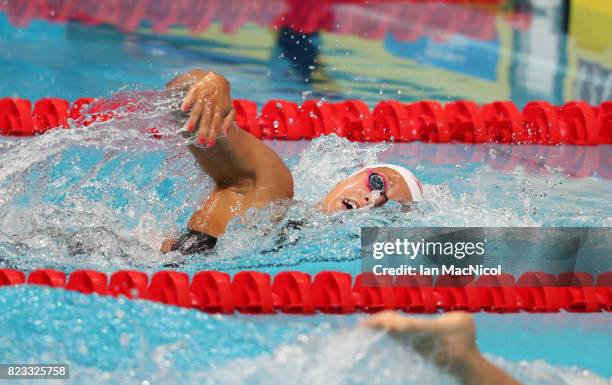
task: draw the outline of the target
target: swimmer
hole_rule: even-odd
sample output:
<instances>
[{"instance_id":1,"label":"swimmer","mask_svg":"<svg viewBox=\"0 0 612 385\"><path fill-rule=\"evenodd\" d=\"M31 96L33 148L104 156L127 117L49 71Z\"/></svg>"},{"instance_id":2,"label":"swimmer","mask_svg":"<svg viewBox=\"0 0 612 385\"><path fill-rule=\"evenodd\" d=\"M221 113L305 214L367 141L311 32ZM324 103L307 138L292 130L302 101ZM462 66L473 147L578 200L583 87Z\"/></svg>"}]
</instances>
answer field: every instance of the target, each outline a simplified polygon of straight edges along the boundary
<instances>
[{"instance_id":1,"label":"swimmer","mask_svg":"<svg viewBox=\"0 0 612 385\"><path fill-rule=\"evenodd\" d=\"M409 344L420 354L425 358L445 370L461 384L466 385L522 385L506 373L492 364L479 352L475 338L475 326L472 316L467 313L457 312L446 313L434 319L416 318L406 317L392 311L385 311L377 314L365 320L363 326L378 329L386 330L401 343Z\"/></svg>"},{"instance_id":2,"label":"swimmer","mask_svg":"<svg viewBox=\"0 0 612 385\"><path fill-rule=\"evenodd\" d=\"M201 70L193 70L171 80L165 88L187 92L180 109L189 116L184 129L187 135L192 135L196 144L190 145L189 149L201 169L214 179L215 187L203 204L191 217L187 224L187 231L177 238L164 241L160 249L163 253L177 251L184 255L197 253L212 249L230 221L250 208L261 208L274 201L293 198L294 190L292 174L275 152L254 136L238 127L235 122L235 114L230 94L230 83L222 76L213 72ZM423 194L422 185L412 173L403 167L387 164L377 164L361 169L336 185L317 206L323 213L332 213L340 210L363 209L382 206L390 200L406 203L421 200Z\"/></svg>"},{"instance_id":3,"label":"swimmer","mask_svg":"<svg viewBox=\"0 0 612 385\"><path fill-rule=\"evenodd\" d=\"M293 179L291 173L277 154L259 140L236 125L229 82L220 75L210 71L194 70L177 77L168 83L167 88L187 92L180 109L189 116L185 128L186 132L194 137L196 144L188 146L201 169L213 178L216 186L203 204L189 219L186 232L178 238L164 241L161 252L177 251L183 254L193 254L214 248L217 238L223 234L229 221L252 207L260 208L276 200L293 198ZM393 312L382 312L366 320L365 326L388 330L402 341L410 342L420 354L446 369L464 385L521 385L489 362L479 353L475 341L474 323L469 315L461 313L449 313L432 320L403 317ZM422 185L411 172L399 165L377 164L359 170L335 186L318 205L324 214L344 210L380 207L390 200L406 203L422 200L423 194Z\"/></svg>"}]
</instances>

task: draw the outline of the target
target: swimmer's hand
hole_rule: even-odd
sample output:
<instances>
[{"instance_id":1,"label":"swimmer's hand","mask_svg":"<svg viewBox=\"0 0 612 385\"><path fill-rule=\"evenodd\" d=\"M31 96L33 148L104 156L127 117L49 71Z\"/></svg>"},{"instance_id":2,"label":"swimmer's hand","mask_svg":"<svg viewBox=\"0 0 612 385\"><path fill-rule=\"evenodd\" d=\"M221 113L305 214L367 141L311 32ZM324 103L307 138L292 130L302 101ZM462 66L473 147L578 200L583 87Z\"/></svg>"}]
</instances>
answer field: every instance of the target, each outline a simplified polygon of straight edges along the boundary
<instances>
[{"instance_id":1,"label":"swimmer's hand","mask_svg":"<svg viewBox=\"0 0 612 385\"><path fill-rule=\"evenodd\" d=\"M213 147L218 136L227 136L235 118L235 113L231 99L229 82L223 76L211 71L194 70L179 76L167 84L166 89L173 89L186 90L187 92L181 106L182 111L190 115L185 127L186 131L194 133L197 143L209 147Z\"/></svg>"},{"instance_id":2,"label":"swimmer's hand","mask_svg":"<svg viewBox=\"0 0 612 385\"><path fill-rule=\"evenodd\" d=\"M447 370L464 385L521 385L518 382L486 360L480 353L475 342L475 325L471 316L466 313L457 312L447 313L435 319L416 318L406 317L394 312L389 311L379 313L365 320L362 326L387 330L402 343L410 344L418 353L438 366Z\"/></svg>"}]
</instances>

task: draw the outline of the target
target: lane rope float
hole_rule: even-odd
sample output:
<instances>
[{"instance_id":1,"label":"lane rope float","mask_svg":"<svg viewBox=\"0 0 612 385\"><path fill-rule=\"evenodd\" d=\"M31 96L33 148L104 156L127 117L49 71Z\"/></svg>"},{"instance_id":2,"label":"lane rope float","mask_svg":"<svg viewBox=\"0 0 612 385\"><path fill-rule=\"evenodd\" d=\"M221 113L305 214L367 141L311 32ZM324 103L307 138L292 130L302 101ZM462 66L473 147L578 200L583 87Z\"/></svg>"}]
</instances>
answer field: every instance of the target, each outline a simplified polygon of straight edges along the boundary
<instances>
[{"instance_id":1,"label":"lane rope float","mask_svg":"<svg viewBox=\"0 0 612 385\"><path fill-rule=\"evenodd\" d=\"M335 314L368 313L386 310L400 310L411 313L429 313L458 310L477 312L513 313L521 311L550 313L562 311L575 312L612 312L612 272L601 273L596 277L584 272L570 272L554 275L542 272L526 272L517 279L508 274L492 276L440 276L434 283L431 276L400 276L394 280L389 276L374 276L364 272L353 278L349 273L334 271L319 272L313 277L305 272L287 271L278 273L273 277L265 273L254 271L241 271L233 276L219 271L201 271L190 277L187 273L169 270L159 271L150 276L144 272L129 270L118 271L110 275L94 270L76 270L68 275L61 271L45 269L35 270L27 274L18 270L0 269L0 288L15 285L39 285L83 293L146 300L213 313L273 314L277 313L306 314L324 313Z\"/></svg>"},{"instance_id":2,"label":"lane rope float","mask_svg":"<svg viewBox=\"0 0 612 385\"><path fill-rule=\"evenodd\" d=\"M78 22L87 25L111 25L123 32L133 32L146 22L150 23L153 33L164 34L173 26L183 26L193 33L205 32L214 22L219 22L222 33L234 33L248 23L254 23L263 28L289 28L296 33L309 34L320 31L357 36L369 39L381 39L390 34L399 41L416 41L420 38L432 34L431 30L445 30L445 34L436 34L436 41L444 41L452 34L460 34L479 41L490 41L496 38L496 13L505 0L447 0L443 7L439 7L439 0L427 2L423 0L413 0L414 6L406 6L406 1L325 0L321 1L280 0L276 1L209 0L204 3L181 1L133 0L121 4L91 0L13 0L0 3L0 11L5 11L10 22L19 27L26 27L34 18L56 23ZM501 11L505 13L504 19L516 29L526 30L531 23L531 14L525 11L509 12ZM351 5L367 5L369 12L356 12ZM475 4L479 7L465 6L447 6L455 4ZM376 20L371 17L372 12L381 15ZM412 20L408 26L402 20Z\"/></svg>"},{"instance_id":3,"label":"lane rope float","mask_svg":"<svg viewBox=\"0 0 612 385\"><path fill-rule=\"evenodd\" d=\"M514 103L507 101L499 101L478 105L472 101L456 101L445 104L433 101L422 101L407 103L391 100L379 102L372 111L362 100L350 100L334 103L312 100L299 104L284 100L269 100L259 111L255 102L243 99L238 99L233 102L237 114L236 121L239 126L260 139L283 140L297 140L310 139L333 133L355 142L409 142L418 141L430 143L488 143L556 145L560 144L583 145L612 144L612 101L606 101L595 107L582 101L572 101L558 107L544 101L531 101L520 111ZM94 122L120 118L124 115L139 109L138 103L128 97L121 99L103 99L81 98L73 102L57 98L43 98L33 103L27 99L13 98L0 98L0 134L29 137L58 127L68 128L71 124L86 126ZM154 127L149 130L157 137L162 137Z\"/></svg>"}]
</instances>

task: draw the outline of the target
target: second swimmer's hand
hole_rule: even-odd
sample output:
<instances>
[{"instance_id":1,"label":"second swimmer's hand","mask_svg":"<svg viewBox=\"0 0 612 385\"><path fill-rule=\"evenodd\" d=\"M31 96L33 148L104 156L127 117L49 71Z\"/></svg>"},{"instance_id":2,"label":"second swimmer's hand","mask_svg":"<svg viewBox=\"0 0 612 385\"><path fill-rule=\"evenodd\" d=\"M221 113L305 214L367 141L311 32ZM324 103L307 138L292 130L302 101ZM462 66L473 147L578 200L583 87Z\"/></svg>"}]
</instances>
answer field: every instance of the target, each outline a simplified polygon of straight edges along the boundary
<instances>
[{"instance_id":1,"label":"second swimmer's hand","mask_svg":"<svg viewBox=\"0 0 612 385\"><path fill-rule=\"evenodd\" d=\"M489 362L480 353L476 344L474 319L468 313L455 312L447 313L434 319L430 319L406 317L394 312L381 312L362 322L364 326L386 330L399 340L411 346L420 354L440 367L445 369L462 384L467 385L522 385L506 373Z\"/></svg>"},{"instance_id":2,"label":"second swimmer's hand","mask_svg":"<svg viewBox=\"0 0 612 385\"><path fill-rule=\"evenodd\" d=\"M456 369L462 370L464 363L480 356L475 341L475 329L472 317L466 313L454 312L445 314L435 319L430 319L406 317L394 312L381 312L365 320L363 324L368 327L387 330L395 337L409 344L419 353L439 366L447 368L451 370Z\"/></svg>"},{"instance_id":3,"label":"second swimmer's hand","mask_svg":"<svg viewBox=\"0 0 612 385\"><path fill-rule=\"evenodd\" d=\"M226 136L235 118L235 114L230 94L230 84L224 77L214 72L208 71L193 71L189 74L193 80L187 84L188 90L181 106L182 111L189 114L185 129L190 132L194 133L196 142L209 147L213 147L218 136Z\"/></svg>"}]
</instances>

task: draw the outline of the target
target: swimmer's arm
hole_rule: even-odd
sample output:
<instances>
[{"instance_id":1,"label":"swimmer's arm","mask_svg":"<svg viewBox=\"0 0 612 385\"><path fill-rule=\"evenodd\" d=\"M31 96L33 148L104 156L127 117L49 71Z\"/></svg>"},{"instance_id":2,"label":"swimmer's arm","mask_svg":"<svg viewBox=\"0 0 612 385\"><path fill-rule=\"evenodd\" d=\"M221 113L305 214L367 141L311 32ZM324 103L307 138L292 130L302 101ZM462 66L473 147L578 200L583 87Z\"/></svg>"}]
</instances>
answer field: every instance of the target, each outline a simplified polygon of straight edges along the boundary
<instances>
[{"instance_id":1,"label":"swimmer's arm","mask_svg":"<svg viewBox=\"0 0 612 385\"><path fill-rule=\"evenodd\" d=\"M201 169L213 178L217 186L224 188L230 188L248 191L255 183L257 178L258 159L262 157L261 153L266 150L258 147L265 145L255 138L241 129L233 122L227 131L226 136L216 138L215 144L211 147L205 147L198 145L190 145L189 149L196 160Z\"/></svg>"},{"instance_id":2,"label":"swimmer's arm","mask_svg":"<svg viewBox=\"0 0 612 385\"><path fill-rule=\"evenodd\" d=\"M455 367L450 369L451 374L463 385L522 385L522 384L494 365L479 353L468 357L460 363L456 364Z\"/></svg>"},{"instance_id":3,"label":"swimmer's arm","mask_svg":"<svg viewBox=\"0 0 612 385\"><path fill-rule=\"evenodd\" d=\"M293 180L289 170L275 152L249 133L239 128L234 122L235 114L230 96L229 82L220 75L207 71L195 70L179 76L168 83L167 88L187 91L181 109L190 116L185 128L193 134L200 145L191 145L189 148L200 167L211 176L217 185L202 207L193 214L188 223L189 229L217 237L223 233L227 224L231 219L250 207L262 207L276 199L293 197ZM170 239L163 242L161 252L168 252L172 247L174 240Z\"/></svg>"},{"instance_id":4,"label":"swimmer's arm","mask_svg":"<svg viewBox=\"0 0 612 385\"><path fill-rule=\"evenodd\" d=\"M469 314L457 312L448 313L433 319L415 318L403 316L395 312L381 312L364 321L364 326L386 330L399 341L410 345L425 358L430 360L440 367L445 369L463 385L523 385L505 372L490 363L478 350L475 339L475 323Z\"/></svg>"},{"instance_id":5,"label":"swimmer's arm","mask_svg":"<svg viewBox=\"0 0 612 385\"><path fill-rule=\"evenodd\" d=\"M184 112L190 114L185 129L193 134L198 145L188 146L191 152L202 169L211 176L219 187L243 187L252 185L257 176L257 168L261 167L260 161L270 157L265 154L272 151L254 137L240 129L234 122L235 114L230 95L230 86L228 81L222 76L213 72L202 70L193 70L175 78L165 86L169 89L179 89L187 92L181 107Z\"/></svg>"}]
</instances>

